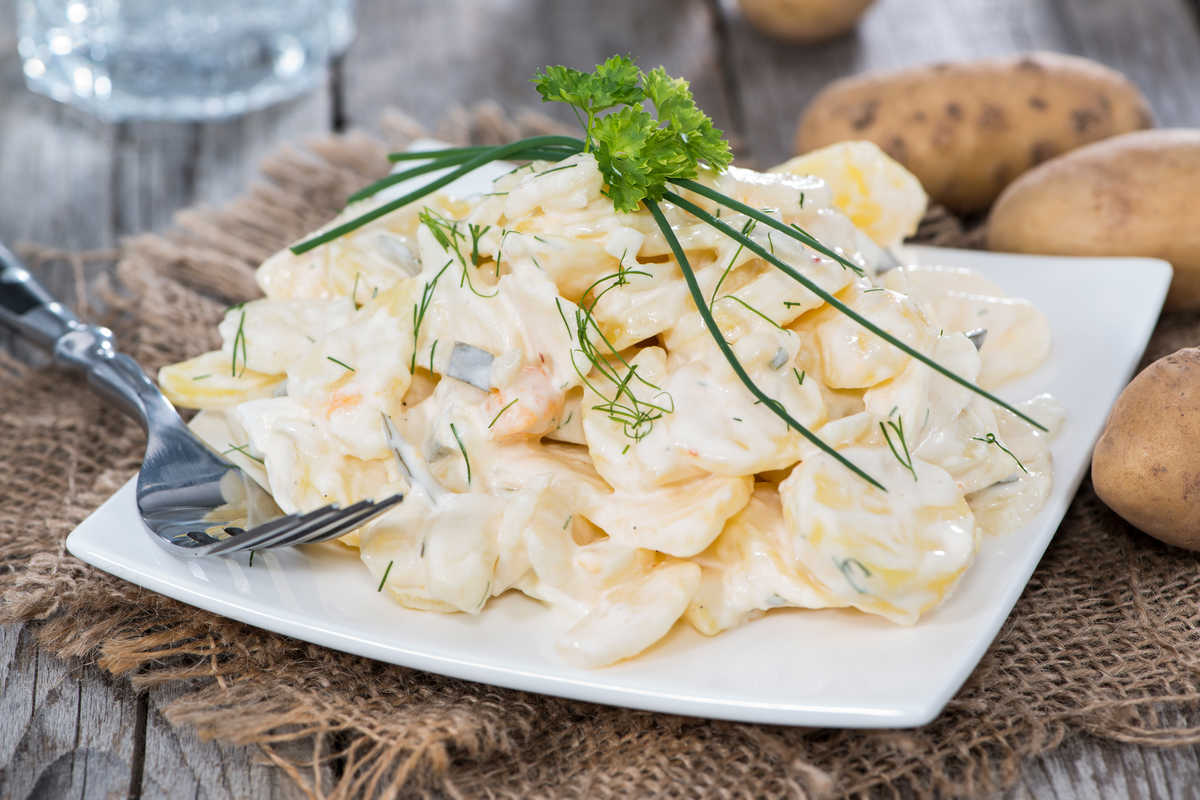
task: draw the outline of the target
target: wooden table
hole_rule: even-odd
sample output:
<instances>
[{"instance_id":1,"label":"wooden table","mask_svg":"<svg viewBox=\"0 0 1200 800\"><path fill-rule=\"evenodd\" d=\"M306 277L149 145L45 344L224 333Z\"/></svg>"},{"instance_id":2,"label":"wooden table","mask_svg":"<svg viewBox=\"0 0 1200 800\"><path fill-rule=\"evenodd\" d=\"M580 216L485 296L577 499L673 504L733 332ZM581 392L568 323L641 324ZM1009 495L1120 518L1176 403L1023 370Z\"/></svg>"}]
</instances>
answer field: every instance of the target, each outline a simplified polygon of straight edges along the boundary
<instances>
[{"instance_id":1,"label":"wooden table","mask_svg":"<svg viewBox=\"0 0 1200 800\"><path fill-rule=\"evenodd\" d=\"M797 114L812 94L834 77L866 69L1045 48L1087 55L1125 72L1146 92L1162 125L1200 126L1200 0L878 0L855 35L815 47L790 46L763 39L721 0L609 0L590 4L565 0L361 0L358 38L321 89L298 100L227 122L201 124L103 123L24 91L12 22L14 0L0 0L0 241L34 242L71 250L113 247L123 236L167 227L174 211L196 203L221 203L244 189L259 159L282 143L352 126L372 127L386 106L400 107L426 124L436 123L452 106L492 98L513 109L534 104L528 78L543 63L564 63L586 67L617 51L690 78L700 104L736 139L741 154L764 166L786 158ZM39 651L27 629L0 627L0 798L132 797L271 798L297 795L283 775L257 762L253 751L197 741L191 731L170 729L159 709L173 697L169 687L138 694L94 667L59 660ZM1166 751L1108 744L1080 737L1030 764L1008 797L1193 797L1200 780L1200 748ZM59 296L76 300L70 271L60 263L42 271Z\"/></svg>"}]
</instances>

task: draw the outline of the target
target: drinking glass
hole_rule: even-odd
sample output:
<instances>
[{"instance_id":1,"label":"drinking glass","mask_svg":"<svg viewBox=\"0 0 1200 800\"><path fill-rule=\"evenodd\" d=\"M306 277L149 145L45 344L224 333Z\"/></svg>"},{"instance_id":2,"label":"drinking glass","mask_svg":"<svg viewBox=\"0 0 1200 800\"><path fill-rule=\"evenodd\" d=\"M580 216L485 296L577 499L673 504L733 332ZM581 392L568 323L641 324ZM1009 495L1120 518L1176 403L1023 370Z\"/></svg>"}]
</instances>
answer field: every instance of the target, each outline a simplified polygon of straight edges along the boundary
<instances>
[{"instance_id":1,"label":"drinking glass","mask_svg":"<svg viewBox=\"0 0 1200 800\"><path fill-rule=\"evenodd\" d=\"M328 60L347 46L354 34L353 0L18 0L18 45L27 85L33 90L107 118L208 119L232 116L295 96L323 81Z\"/></svg>"}]
</instances>

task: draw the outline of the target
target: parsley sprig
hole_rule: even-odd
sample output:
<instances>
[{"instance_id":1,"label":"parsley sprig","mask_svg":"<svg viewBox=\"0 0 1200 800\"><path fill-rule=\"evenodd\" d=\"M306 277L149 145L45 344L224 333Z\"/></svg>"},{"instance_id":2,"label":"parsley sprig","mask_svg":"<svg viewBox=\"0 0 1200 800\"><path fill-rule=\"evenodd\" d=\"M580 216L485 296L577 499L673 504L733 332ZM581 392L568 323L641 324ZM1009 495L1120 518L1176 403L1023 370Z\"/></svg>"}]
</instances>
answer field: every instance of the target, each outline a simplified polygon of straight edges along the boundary
<instances>
[{"instance_id":1,"label":"parsley sprig","mask_svg":"<svg viewBox=\"0 0 1200 800\"><path fill-rule=\"evenodd\" d=\"M746 372L713 318L712 304L735 295L717 295L720 281L707 302L684 252L659 204L664 201L728 237L742 247L785 274L868 331L955 382L1007 410L1037 428L1047 430L1033 418L943 366L854 311L776 255L772 233L777 232L862 276L861 267L799 226L781 221L772 210L756 209L722 193L695 178L728 167L733 157L722 133L696 105L686 81L669 76L661 67L644 73L629 57L614 56L588 73L559 65L545 68L532 81L544 101L565 103L574 110L584 130L584 139L565 136L537 136L498 146L472 146L389 154L391 162L421 160L427 162L395 173L352 195L350 202L368 201L385 188L429 173L443 173L420 187L374 207L290 248L299 255L355 230L424 197L488 163L499 160L558 162L581 153L593 153L605 183L604 190L618 212L648 209L670 247L705 326L736 376L757 399L804 437L871 484L885 488L792 417L782 403L764 393ZM673 411L672 405L639 398L631 391L634 383L655 391L621 356L593 343L589 332L597 327L591 318L595 303L609 287L592 286L592 303L578 309L574 329L584 358L616 387L612 398L601 393L605 412L626 426L631 439L643 438L655 419ZM419 304L414 304L414 368L416 340L433 288L450 262L426 285ZM720 220L722 207L746 216L749 223L740 231ZM752 238L750 222L768 227L768 250ZM471 264L479 266L478 238L483 232L469 229ZM716 203L715 215L680 194L680 190ZM464 261L456 224L447 238ZM627 276L619 273L601 281L621 280ZM500 254L496 254L495 273L499 277Z\"/></svg>"},{"instance_id":2,"label":"parsley sprig","mask_svg":"<svg viewBox=\"0 0 1200 800\"><path fill-rule=\"evenodd\" d=\"M585 152L593 152L607 185L607 192L617 211L634 212L643 200L661 201L668 180L695 178L703 165L718 170L729 166L733 156L722 133L696 105L686 80L671 77L660 67L643 74L629 57L615 56L588 73L563 67L547 67L532 80L545 101L563 102L575 109L585 127ZM618 106L624 106L602 117L597 114ZM645 108L646 101L652 105L657 117Z\"/></svg>"}]
</instances>

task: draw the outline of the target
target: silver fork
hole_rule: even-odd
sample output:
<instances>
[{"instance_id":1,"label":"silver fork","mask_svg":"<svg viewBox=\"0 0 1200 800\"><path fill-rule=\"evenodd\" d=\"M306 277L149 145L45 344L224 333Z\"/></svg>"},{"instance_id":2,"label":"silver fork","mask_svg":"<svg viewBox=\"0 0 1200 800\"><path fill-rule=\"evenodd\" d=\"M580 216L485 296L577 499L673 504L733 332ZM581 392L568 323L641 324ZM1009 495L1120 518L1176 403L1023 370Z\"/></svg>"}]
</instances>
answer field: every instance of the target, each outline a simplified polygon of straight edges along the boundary
<instances>
[{"instance_id":1,"label":"silver fork","mask_svg":"<svg viewBox=\"0 0 1200 800\"><path fill-rule=\"evenodd\" d=\"M239 468L216 455L189 430L170 403L130 356L116 352L110 330L81 322L30 275L10 251L0 244L0 322L16 331L18 335L51 352L56 363L85 373L92 388L141 424L147 433L147 449L137 482L136 502L144 523L158 541L174 553L191 556L221 555L246 550L260 550L328 540L344 535L402 500L400 494L378 501L364 500L341 509L331 505L307 513L284 515L265 491ZM246 527L220 521L220 510L243 503L248 513Z\"/></svg>"}]
</instances>

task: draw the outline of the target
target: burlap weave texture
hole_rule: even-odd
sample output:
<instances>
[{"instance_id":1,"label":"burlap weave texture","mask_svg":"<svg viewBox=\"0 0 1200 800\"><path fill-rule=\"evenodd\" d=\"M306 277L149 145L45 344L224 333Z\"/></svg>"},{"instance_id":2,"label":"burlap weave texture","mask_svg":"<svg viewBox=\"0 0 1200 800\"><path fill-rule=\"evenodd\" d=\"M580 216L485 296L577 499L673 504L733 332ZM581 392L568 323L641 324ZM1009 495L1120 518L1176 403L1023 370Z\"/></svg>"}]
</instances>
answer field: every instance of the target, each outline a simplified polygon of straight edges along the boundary
<instances>
[{"instance_id":1,"label":"burlap weave texture","mask_svg":"<svg viewBox=\"0 0 1200 800\"><path fill-rule=\"evenodd\" d=\"M826 731L716 722L591 705L457 681L342 654L202 613L86 566L63 552L64 535L138 469L142 448L141 431L70 378L51 370L31 370L0 354L0 620L36 622L41 643L55 654L90 659L142 686L188 679L190 689L166 709L171 721L229 741L257 745L314 796L336 798L437 794L468 797L817 797L855 795L977 796L1012 784L1022 759L1055 747L1071 730L1125 742L1167 745L1200 742L1200 557L1163 546L1133 531L1101 505L1085 482L1044 559L1003 630L966 685L935 723L908 731ZM126 241L113 278L100 292L120 345L150 370L215 346L215 324L227 305L256 295L252 270L266 255L332 216L348 193L387 170L383 141L350 134L282 152L263 165L263 178L247 196L223 209L185 211L171 233ZM511 120L489 105L452 117L439 135L450 140L497 141L542 130L544 123L530 116ZM1164 318L1147 355L1153 357L1200 340L1200 318L1190 315ZM923 239L960 244L965 237L952 219L934 215L923 228ZM400 147L421 131L401 116L384 124L392 147ZM280 756L281 745L300 741L312 748L307 764ZM333 772L310 769L325 761L337 765Z\"/></svg>"}]
</instances>

